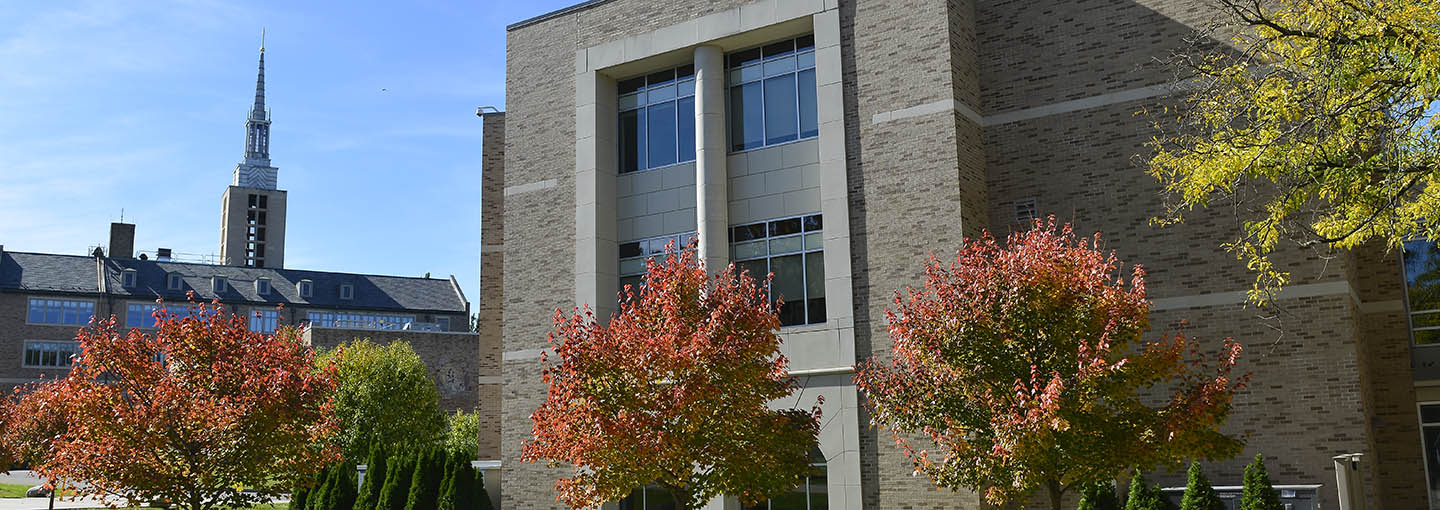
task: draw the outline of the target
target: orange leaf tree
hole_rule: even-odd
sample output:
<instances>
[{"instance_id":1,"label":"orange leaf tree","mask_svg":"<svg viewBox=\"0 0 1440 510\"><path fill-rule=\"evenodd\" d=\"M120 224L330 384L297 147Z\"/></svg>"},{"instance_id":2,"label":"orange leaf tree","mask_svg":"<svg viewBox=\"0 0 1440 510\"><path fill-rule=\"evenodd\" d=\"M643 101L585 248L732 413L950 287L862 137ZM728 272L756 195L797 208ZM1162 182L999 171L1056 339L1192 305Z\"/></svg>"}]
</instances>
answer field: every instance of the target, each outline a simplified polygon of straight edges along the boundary
<instances>
[{"instance_id":1,"label":"orange leaf tree","mask_svg":"<svg viewBox=\"0 0 1440 510\"><path fill-rule=\"evenodd\" d=\"M1217 430L1230 410L1232 397L1247 378L1230 376L1241 347L1227 338L1216 363L1207 363L1197 344L1180 333L1152 342L1142 342L1151 304L1146 298L1143 268L1133 267L1127 286L1118 258L1101 252L1099 238L1076 238L1068 224L1057 230L1053 219L1011 236L1003 248L990 236L968 241L948 268L932 258L926 265L924 287L895 294L895 309L886 311L892 345L892 359L863 363L855 379L868 396L873 425L888 429L916 467L938 485L980 491L990 503L1025 502L1036 489L1046 489L1056 510L1065 491L1111 480L1128 469L1172 464L1186 458L1233 457L1243 444Z\"/></svg>"},{"instance_id":2,"label":"orange leaf tree","mask_svg":"<svg viewBox=\"0 0 1440 510\"><path fill-rule=\"evenodd\" d=\"M335 386L332 367L316 368L312 351L288 328L269 336L249 331L246 319L225 312L217 305L198 306L183 320L162 310L155 312L161 321L153 335L131 329L127 335L119 334L113 317L80 331L81 353L66 378L43 383L31 393L39 399L31 404L52 410L64 418L64 431L49 444L53 451L35 469L49 478L85 482L80 491L104 498L135 502L163 500L182 510L198 510L251 505L278 495L339 457L329 438L338 428L332 411Z\"/></svg>"},{"instance_id":3,"label":"orange leaf tree","mask_svg":"<svg viewBox=\"0 0 1440 510\"><path fill-rule=\"evenodd\" d=\"M796 391L797 383L787 375L789 362L779 353L778 318L766 299L763 283L735 273L734 265L713 277L697 266L692 249L668 253L663 262L649 261L644 287L622 291L621 311L606 324L598 324L589 310L557 314L549 341L558 363L547 357L542 377L549 387L546 401L532 414L534 437L523 446L523 460L569 465L572 476L557 481L558 499L574 508L587 508L623 498L635 488L652 484L669 490L681 509L695 508L723 493L753 503L799 486L810 471L808 453L818 431L819 407L809 410L773 410L767 405Z\"/></svg>"}]
</instances>

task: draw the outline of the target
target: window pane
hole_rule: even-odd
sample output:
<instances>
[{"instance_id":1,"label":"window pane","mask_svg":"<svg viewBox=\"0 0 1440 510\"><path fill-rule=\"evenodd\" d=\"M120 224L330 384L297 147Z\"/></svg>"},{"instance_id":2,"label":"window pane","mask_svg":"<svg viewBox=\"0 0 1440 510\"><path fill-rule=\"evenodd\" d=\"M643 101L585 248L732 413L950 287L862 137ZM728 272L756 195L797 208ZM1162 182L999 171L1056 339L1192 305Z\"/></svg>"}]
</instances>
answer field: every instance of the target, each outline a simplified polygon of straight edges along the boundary
<instances>
[{"instance_id":1,"label":"window pane","mask_svg":"<svg viewBox=\"0 0 1440 510\"><path fill-rule=\"evenodd\" d=\"M765 62L763 65L764 76L768 77L780 74L792 72L796 69L796 61L794 56L789 56Z\"/></svg>"},{"instance_id":2,"label":"window pane","mask_svg":"<svg viewBox=\"0 0 1440 510\"><path fill-rule=\"evenodd\" d=\"M755 239L760 239L766 237L766 223L756 223L754 224L746 225L734 227L734 231L732 237L732 241L737 242Z\"/></svg>"},{"instance_id":3,"label":"window pane","mask_svg":"<svg viewBox=\"0 0 1440 510\"><path fill-rule=\"evenodd\" d=\"M764 80L765 144L776 144L798 139L798 117L795 90L795 75L785 75Z\"/></svg>"},{"instance_id":4,"label":"window pane","mask_svg":"<svg viewBox=\"0 0 1440 510\"><path fill-rule=\"evenodd\" d=\"M755 48L748 50L734 53L729 56L730 67L735 68L760 59L761 57L761 48Z\"/></svg>"},{"instance_id":5,"label":"window pane","mask_svg":"<svg viewBox=\"0 0 1440 510\"><path fill-rule=\"evenodd\" d=\"M787 40L767 45L763 48L764 57L769 57L788 53L794 50L794 40Z\"/></svg>"},{"instance_id":6,"label":"window pane","mask_svg":"<svg viewBox=\"0 0 1440 510\"><path fill-rule=\"evenodd\" d=\"M667 490L651 487L647 487L645 491L645 510L675 510L677 506L672 496Z\"/></svg>"},{"instance_id":7,"label":"window pane","mask_svg":"<svg viewBox=\"0 0 1440 510\"><path fill-rule=\"evenodd\" d=\"M736 260L742 260L765 257L767 255L766 250L766 244L764 240L752 242L738 243L732 246L734 253L733 258Z\"/></svg>"},{"instance_id":8,"label":"window pane","mask_svg":"<svg viewBox=\"0 0 1440 510\"><path fill-rule=\"evenodd\" d=\"M677 95L676 87L673 85L668 85L663 87L652 89L648 91L647 104L653 104L658 103L674 99Z\"/></svg>"},{"instance_id":9,"label":"window pane","mask_svg":"<svg viewBox=\"0 0 1440 510\"><path fill-rule=\"evenodd\" d=\"M34 323L39 323L44 322L45 317L44 308L39 301L31 300L29 308L28 321Z\"/></svg>"},{"instance_id":10,"label":"window pane","mask_svg":"<svg viewBox=\"0 0 1440 510\"><path fill-rule=\"evenodd\" d=\"M764 259L735 262L737 274L743 274L761 283L762 286L768 274L767 261Z\"/></svg>"},{"instance_id":11,"label":"window pane","mask_svg":"<svg viewBox=\"0 0 1440 510\"><path fill-rule=\"evenodd\" d=\"M819 232L813 232L805 235L805 249L810 250L823 249L823 243L822 234Z\"/></svg>"},{"instance_id":12,"label":"window pane","mask_svg":"<svg viewBox=\"0 0 1440 510\"><path fill-rule=\"evenodd\" d=\"M695 72L694 71L693 65L685 65L678 67L675 71L678 79L682 79L687 77L694 76Z\"/></svg>"},{"instance_id":13,"label":"window pane","mask_svg":"<svg viewBox=\"0 0 1440 510\"><path fill-rule=\"evenodd\" d=\"M812 298L825 296L824 267L824 252L813 252L805 255L806 261L806 283L807 295Z\"/></svg>"},{"instance_id":14,"label":"window pane","mask_svg":"<svg viewBox=\"0 0 1440 510\"><path fill-rule=\"evenodd\" d=\"M818 136L818 122L816 96L817 92L815 81L815 71L811 69L797 73L798 87L798 100L800 131L800 137L804 138Z\"/></svg>"},{"instance_id":15,"label":"window pane","mask_svg":"<svg viewBox=\"0 0 1440 510\"><path fill-rule=\"evenodd\" d=\"M649 148L648 168L659 167L676 163L677 156L676 151L676 103L673 101L649 107L646 112L648 120L648 139L646 144Z\"/></svg>"},{"instance_id":16,"label":"window pane","mask_svg":"<svg viewBox=\"0 0 1440 510\"><path fill-rule=\"evenodd\" d=\"M41 362L41 366L57 366L57 353L53 350L51 345L45 344L45 349L42 353Z\"/></svg>"},{"instance_id":17,"label":"window pane","mask_svg":"<svg viewBox=\"0 0 1440 510\"><path fill-rule=\"evenodd\" d=\"M643 87L645 83L645 77L639 77L619 82L617 85L617 92L620 94L624 94L636 91Z\"/></svg>"},{"instance_id":18,"label":"window pane","mask_svg":"<svg viewBox=\"0 0 1440 510\"><path fill-rule=\"evenodd\" d=\"M644 259L638 258L620 260L620 275L630 275L644 273L646 269Z\"/></svg>"},{"instance_id":19,"label":"window pane","mask_svg":"<svg viewBox=\"0 0 1440 510\"><path fill-rule=\"evenodd\" d=\"M619 131L619 144L620 172L630 172L640 169L639 157L641 153L640 146L640 134L639 121L640 111L627 111L619 114L620 126Z\"/></svg>"},{"instance_id":20,"label":"window pane","mask_svg":"<svg viewBox=\"0 0 1440 510\"><path fill-rule=\"evenodd\" d=\"M695 84L694 80L685 80L676 84L676 93L678 97L694 96L694 88Z\"/></svg>"},{"instance_id":21,"label":"window pane","mask_svg":"<svg viewBox=\"0 0 1440 510\"><path fill-rule=\"evenodd\" d=\"M1440 452L1437 452L1437 448L1440 448L1440 427L1423 427L1423 433L1426 462L1428 466L1429 487L1440 487ZM1439 495L1436 490L1432 489L1431 494L1431 499L1433 503Z\"/></svg>"},{"instance_id":22,"label":"window pane","mask_svg":"<svg viewBox=\"0 0 1440 510\"><path fill-rule=\"evenodd\" d=\"M1417 345L1423 345L1440 344L1440 330L1415 330L1413 333L1414 343Z\"/></svg>"},{"instance_id":23,"label":"window pane","mask_svg":"<svg viewBox=\"0 0 1440 510\"><path fill-rule=\"evenodd\" d=\"M813 34L799 37L795 40L797 49L801 50L814 47L814 38Z\"/></svg>"},{"instance_id":24,"label":"window pane","mask_svg":"<svg viewBox=\"0 0 1440 510\"><path fill-rule=\"evenodd\" d=\"M1404 262L1409 298L1410 310L1414 312L1436 309L1440 309L1440 245L1421 240L1405 242Z\"/></svg>"},{"instance_id":25,"label":"window pane","mask_svg":"<svg viewBox=\"0 0 1440 510\"><path fill-rule=\"evenodd\" d=\"M1440 405L1424 405L1420 407L1421 417L1421 421L1424 423L1440 423Z\"/></svg>"},{"instance_id":26,"label":"window pane","mask_svg":"<svg viewBox=\"0 0 1440 510\"><path fill-rule=\"evenodd\" d=\"M32 366L38 365L40 361L40 351L33 346L27 346L25 353L25 364Z\"/></svg>"},{"instance_id":27,"label":"window pane","mask_svg":"<svg viewBox=\"0 0 1440 510\"><path fill-rule=\"evenodd\" d=\"M762 97L761 84L757 82L731 88L731 142L734 150L742 150L759 147L764 144L764 106L761 101Z\"/></svg>"},{"instance_id":28,"label":"window pane","mask_svg":"<svg viewBox=\"0 0 1440 510\"><path fill-rule=\"evenodd\" d=\"M798 233L801 231L801 219L796 218L790 219L769 222L771 236L777 236Z\"/></svg>"},{"instance_id":29,"label":"window pane","mask_svg":"<svg viewBox=\"0 0 1440 510\"><path fill-rule=\"evenodd\" d=\"M619 258L624 258L637 257L643 254L639 241L631 242L619 244Z\"/></svg>"},{"instance_id":30,"label":"window pane","mask_svg":"<svg viewBox=\"0 0 1440 510\"><path fill-rule=\"evenodd\" d=\"M785 302L779 307L778 312L782 325L793 325L805 323L806 315L804 311L804 278L801 255L796 255L771 258L771 271L775 274L771 286L771 293L772 303L781 301Z\"/></svg>"},{"instance_id":31,"label":"window pane","mask_svg":"<svg viewBox=\"0 0 1440 510\"><path fill-rule=\"evenodd\" d=\"M679 100L676 104L678 120L677 129L679 161L693 161L695 157L695 148L696 137L695 130L694 97L687 97Z\"/></svg>"},{"instance_id":32,"label":"window pane","mask_svg":"<svg viewBox=\"0 0 1440 510\"><path fill-rule=\"evenodd\" d=\"M804 225L804 231L808 232L812 231L823 230L823 217L819 214L805 217L803 221Z\"/></svg>"},{"instance_id":33,"label":"window pane","mask_svg":"<svg viewBox=\"0 0 1440 510\"><path fill-rule=\"evenodd\" d=\"M651 74L646 77L647 82L647 86L652 87L672 81L675 79L675 69L668 69Z\"/></svg>"},{"instance_id":34,"label":"window pane","mask_svg":"<svg viewBox=\"0 0 1440 510\"><path fill-rule=\"evenodd\" d=\"M809 479L810 505L810 510L828 510L828 484L826 468L821 466L816 474L812 475Z\"/></svg>"},{"instance_id":35,"label":"window pane","mask_svg":"<svg viewBox=\"0 0 1440 510\"><path fill-rule=\"evenodd\" d=\"M627 285L631 286L631 292L638 293L640 287L643 282L643 276L626 276L620 278L619 281L618 291L623 293Z\"/></svg>"},{"instance_id":36,"label":"window pane","mask_svg":"<svg viewBox=\"0 0 1440 510\"><path fill-rule=\"evenodd\" d=\"M803 238L798 236L790 237L770 240L770 254L775 255L802 251L802 242Z\"/></svg>"},{"instance_id":37,"label":"window pane","mask_svg":"<svg viewBox=\"0 0 1440 510\"><path fill-rule=\"evenodd\" d=\"M795 491L789 492L770 500L770 510L807 510L806 499L806 494L803 486Z\"/></svg>"},{"instance_id":38,"label":"window pane","mask_svg":"<svg viewBox=\"0 0 1440 510\"><path fill-rule=\"evenodd\" d=\"M802 53L797 55L797 69L807 69L815 67L815 54L812 50Z\"/></svg>"},{"instance_id":39,"label":"window pane","mask_svg":"<svg viewBox=\"0 0 1440 510\"><path fill-rule=\"evenodd\" d=\"M617 101L618 109L622 111L633 109L638 106L640 102L638 96L635 94L627 94L618 97Z\"/></svg>"}]
</instances>

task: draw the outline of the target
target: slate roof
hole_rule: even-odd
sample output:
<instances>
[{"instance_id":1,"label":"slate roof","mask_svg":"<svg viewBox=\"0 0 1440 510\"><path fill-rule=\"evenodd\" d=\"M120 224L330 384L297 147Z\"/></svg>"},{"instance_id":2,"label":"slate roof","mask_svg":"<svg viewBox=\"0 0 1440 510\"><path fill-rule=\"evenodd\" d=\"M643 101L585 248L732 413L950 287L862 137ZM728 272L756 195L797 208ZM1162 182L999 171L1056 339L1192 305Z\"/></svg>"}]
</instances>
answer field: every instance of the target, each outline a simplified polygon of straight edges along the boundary
<instances>
[{"instance_id":1,"label":"slate roof","mask_svg":"<svg viewBox=\"0 0 1440 510\"><path fill-rule=\"evenodd\" d=\"M468 310L463 294L452 279L419 278L288 269L258 268L131 259L101 258L109 294L123 298L164 299L168 301L185 301L188 291L194 291L198 301L219 300L226 303L275 304L361 310L400 310L461 313ZM93 294L100 294L96 257L4 251L0 256L0 291L39 291ZM136 284L132 289L122 286L122 274L127 269L136 270ZM313 282L311 298L304 298L299 295L297 283L307 279ZM226 291L217 294L212 290L212 276L223 276L227 279ZM167 289L168 274L181 274L184 282L178 290ZM255 281L268 277L271 289L268 295L262 296L257 293ZM352 299L340 299L341 284L351 284L355 292Z\"/></svg>"}]
</instances>

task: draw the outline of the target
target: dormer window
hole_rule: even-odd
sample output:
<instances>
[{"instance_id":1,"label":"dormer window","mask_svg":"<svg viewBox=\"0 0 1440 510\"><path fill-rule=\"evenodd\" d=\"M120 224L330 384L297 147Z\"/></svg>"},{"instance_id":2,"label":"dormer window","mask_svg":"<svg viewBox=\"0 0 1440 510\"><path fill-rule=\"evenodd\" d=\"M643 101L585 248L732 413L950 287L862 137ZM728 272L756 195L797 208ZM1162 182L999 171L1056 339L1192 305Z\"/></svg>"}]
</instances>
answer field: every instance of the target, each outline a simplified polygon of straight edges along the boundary
<instances>
[{"instance_id":1,"label":"dormer window","mask_svg":"<svg viewBox=\"0 0 1440 510\"><path fill-rule=\"evenodd\" d=\"M342 284L340 287L340 299L347 300L353 299L354 294L354 290L353 285L347 284Z\"/></svg>"},{"instance_id":2,"label":"dormer window","mask_svg":"<svg viewBox=\"0 0 1440 510\"><path fill-rule=\"evenodd\" d=\"M180 290L183 286L183 276L176 273L170 273L167 277L167 290Z\"/></svg>"},{"instance_id":3,"label":"dormer window","mask_svg":"<svg viewBox=\"0 0 1440 510\"><path fill-rule=\"evenodd\" d=\"M227 280L225 276L216 275L212 277L212 290L216 295L227 291Z\"/></svg>"},{"instance_id":4,"label":"dormer window","mask_svg":"<svg viewBox=\"0 0 1440 510\"><path fill-rule=\"evenodd\" d=\"M300 280L297 284L297 293L303 298L311 298L313 291L313 281L306 279L304 280Z\"/></svg>"},{"instance_id":5,"label":"dormer window","mask_svg":"<svg viewBox=\"0 0 1440 510\"><path fill-rule=\"evenodd\" d=\"M258 295L264 296L269 294L271 289L270 280L267 278L258 278L255 282L255 288Z\"/></svg>"},{"instance_id":6,"label":"dormer window","mask_svg":"<svg viewBox=\"0 0 1440 510\"><path fill-rule=\"evenodd\" d=\"M135 269L125 269L122 273L122 285L126 288L134 288L137 284L137 273Z\"/></svg>"}]
</instances>

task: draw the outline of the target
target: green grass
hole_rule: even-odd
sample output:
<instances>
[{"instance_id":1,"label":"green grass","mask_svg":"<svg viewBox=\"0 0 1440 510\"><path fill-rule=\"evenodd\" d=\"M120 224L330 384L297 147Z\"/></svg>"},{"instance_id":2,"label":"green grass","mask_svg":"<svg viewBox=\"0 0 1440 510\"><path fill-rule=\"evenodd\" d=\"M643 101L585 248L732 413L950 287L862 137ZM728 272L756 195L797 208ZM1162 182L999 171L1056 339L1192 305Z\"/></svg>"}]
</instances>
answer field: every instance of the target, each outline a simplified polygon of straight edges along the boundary
<instances>
[{"instance_id":1,"label":"green grass","mask_svg":"<svg viewBox=\"0 0 1440 510\"><path fill-rule=\"evenodd\" d=\"M0 498L23 498L30 486L13 484L0 484Z\"/></svg>"}]
</instances>

